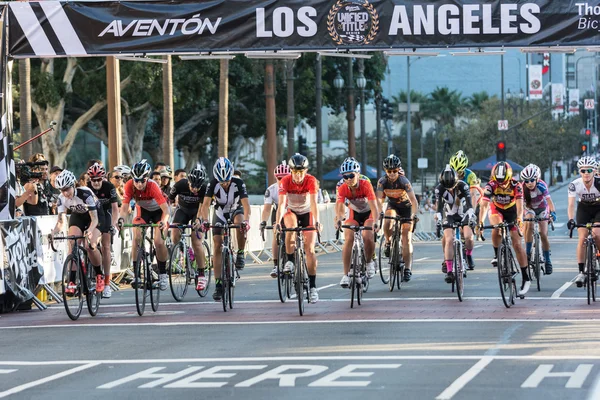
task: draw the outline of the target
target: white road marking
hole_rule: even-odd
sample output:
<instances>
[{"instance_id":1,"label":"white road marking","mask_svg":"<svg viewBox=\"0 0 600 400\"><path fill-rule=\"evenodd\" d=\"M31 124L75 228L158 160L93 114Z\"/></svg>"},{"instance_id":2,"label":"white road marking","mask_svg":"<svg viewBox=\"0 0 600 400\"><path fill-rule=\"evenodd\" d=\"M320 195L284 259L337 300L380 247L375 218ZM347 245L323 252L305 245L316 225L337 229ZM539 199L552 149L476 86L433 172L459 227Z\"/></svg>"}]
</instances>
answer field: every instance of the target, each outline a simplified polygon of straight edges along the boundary
<instances>
[{"instance_id":1,"label":"white road marking","mask_svg":"<svg viewBox=\"0 0 600 400\"><path fill-rule=\"evenodd\" d=\"M10 395L18 393L30 388L41 385L54 380L94 367L101 364L100 362L94 361L89 361L84 364L74 368L52 375L24 384L17 386L2 392L0 392L0 398L6 397Z\"/></svg>"},{"instance_id":2,"label":"white road marking","mask_svg":"<svg viewBox=\"0 0 600 400\"><path fill-rule=\"evenodd\" d=\"M479 248L483 246L484 245L480 244L475 246L474 245L474 249L475 249Z\"/></svg>"},{"instance_id":3,"label":"white road marking","mask_svg":"<svg viewBox=\"0 0 600 400\"><path fill-rule=\"evenodd\" d=\"M569 288L574 282L575 278L574 277L571 281L567 282L564 284L557 290L551 295L551 299L556 299L560 298L561 294Z\"/></svg>"},{"instance_id":4,"label":"white road marking","mask_svg":"<svg viewBox=\"0 0 600 400\"><path fill-rule=\"evenodd\" d=\"M7 374L18 371L18 369L0 369L0 374Z\"/></svg>"},{"instance_id":5,"label":"white road marking","mask_svg":"<svg viewBox=\"0 0 600 400\"><path fill-rule=\"evenodd\" d=\"M600 398L600 375L598 375L588 393L587 400L596 400Z\"/></svg>"},{"instance_id":6,"label":"white road marking","mask_svg":"<svg viewBox=\"0 0 600 400\"><path fill-rule=\"evenodd\" d=\"M330 284L325 286L317 288L317 291L321 291L321 290L335 286L337 286L337 284ZM260 302L271 303L280 303L280 301L278 300L265 300ZM291 295L289 299L296 299L297 297L297 295L295 293ZM244 303L244 301L239 301L236 303ZM200 304L207 304L205 303L197 303ZM325 300L323 301L328 301L326 300Z\"/></svg>"},{"instance_id":7,"label":"white road marking","mask_svg":"<svg viewBox=\"0 0 600 400\"><path fill-rule=\"evenodd\" d=\"M449 400L453 398L457 393L480 373L485 367L491 363L495 359L492 357L483 357L474 365L462 375L457 379L440 394L436 398L436 400Z\"/></svg>"},{"instance_id":8,"label":"white road marking","mask_svg":"<svg viewBox=\"0 0 600 400\"><path fill-rule=\"evenodd\" d=\"M413 262L417 262L426 260L432 258L430 257L424 257L422 258L418 258L420 259L413 260Z\"/></svg>"},{"instance_id":9,"label":"white road marking","mask_svg":"<svg viewBox=\"0 0 600 400\"><path fill-rule=\"evenodd\" d=\"M332 287L337 286L337 284L331 284L321 287L317 288L317 291L320 291L324 289Z\"/></svg>"}]
</instances>

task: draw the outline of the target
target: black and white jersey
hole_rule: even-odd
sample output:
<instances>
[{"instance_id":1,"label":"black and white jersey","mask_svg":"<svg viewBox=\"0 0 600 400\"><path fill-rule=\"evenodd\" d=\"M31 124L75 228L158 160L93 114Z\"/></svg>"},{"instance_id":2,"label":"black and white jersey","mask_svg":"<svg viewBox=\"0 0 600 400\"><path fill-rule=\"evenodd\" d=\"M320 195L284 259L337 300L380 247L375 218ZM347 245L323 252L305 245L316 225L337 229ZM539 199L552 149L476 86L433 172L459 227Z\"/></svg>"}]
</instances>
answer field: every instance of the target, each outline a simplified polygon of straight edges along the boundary
<instances>
[{"instance_id":1,"label":"black and white jersey","mask_svg":"<svg viewBox=\"0 0 600 400\"><path fill-rule=\"evenodd\" d=\"M277 208L279 199L279 183L277 182L268 187L265 193L264 204L269 204L274 205L276 209Z\"/></svg>"},{"instance_id":2,"label":"black and white jersey","mask_svg":"<svg viewBox=\"0 0 600 400\"><path fill-rule=\"evenodd\" d=\"M176 198L178 198L178 207L187 210L197 211L205 196L207 188L206 185L202 185L200 189L197 193L193 193L190 189L188 179L181 179L171 187L169 194L169 199L171 203L174 203Z\"/></svg>"},{"instance_id":3,"label":"black and white jersey","mask_svg":"<svg viewBox=\"0 0 600 400\"><path fill-rule=\"evenodd\" d=\"M236 177L232 177L229 187L226 191L217 180L213 178L210 182L206 190L206 196L213 199L214 201L215 212L230 213L238 209L241 205L241 199L248 198L248 195L245 183L240 179Z\"/></svg>"},{"instance_id":4,"label":"black and white jersey","mask_svg":"<svg viewBox=\"0 0 600 400\"><path fill-rule=\"evenodd\" d=\"M581 203L592 205L600 205L600 177L594 177L593 183L589 190L586 188L582 178L578 178L571 182L568 187L568 198L575 198Z\"/></svg>"},{"instance_id":5,"label":"black and white jersey","mask_svg":"<svg viewBox=\"0 0 600 400\"><path fill-rule=\"evenodd\" d=\"M437 212L440 213L445 210L446 215L463 215L467 210L472 208L472 204L469 185L463 181L459 181L457 185L452 189L446 189L439 183L435 190L435 194L437 201Z\"/></svg>"},{"instance_id":6,"label":"black and white jersey","mask_svg":"<svg viewBox=\"0 0 600 400\"><path fill-rule=\"evenodd\" d=\"M101 187L96 191L92 186L91 182L88 184L88 188L91 189L94 194L97 198L99 203L104 210L111 211L113 203L118 203L117 193L115 186L111 183L107 181L103 181Z\"/></svg>"},{"instance_id":7,"label":"black and white jersey","mask_svg":"<svg viewBox=\"0 0 600 400\"><path fill-rule=\"evenodd\" d=\"M99 206L98 201L92 190L86 187L77 187L72 198L67 198L61 193L59 196L57 205L58 213L66 213L67 209L71 211L71 214L84 214L93 211L97 211Z\"/></svg>"}]
</instances>

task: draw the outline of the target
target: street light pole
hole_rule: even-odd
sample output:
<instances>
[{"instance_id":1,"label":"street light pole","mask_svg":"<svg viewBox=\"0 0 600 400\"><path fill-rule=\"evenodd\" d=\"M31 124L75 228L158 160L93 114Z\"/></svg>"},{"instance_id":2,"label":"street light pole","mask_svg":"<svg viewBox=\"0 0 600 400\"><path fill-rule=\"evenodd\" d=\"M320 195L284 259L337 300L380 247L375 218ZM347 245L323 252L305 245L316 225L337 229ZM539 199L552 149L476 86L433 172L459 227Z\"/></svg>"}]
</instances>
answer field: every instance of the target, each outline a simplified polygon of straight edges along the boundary
<instances>
[{"instance_id":1,"label":"street light pole","mask_svg":"<svg viewBox=\"0 0 600 400\"><path fill-rule=\"evenodd\" d=\"M353 68L353 59L349 57L348 68L348 88L347 86L348 96L347 118L348 126L348 144L349 156L356 157L355 129L354 123L355 119L354 87Z\"/></svg>"},{"instance_id":2,"label":"street light pole","mask_svg":"<svg viewBox=\"0 0 600 400\"><path fill-rule=\"evenodd\" d=\"M412 160L411 121L411 99L410 76L410 57L407 57L407 177L410 182L412 179Z\"/></svg>"},{"instance_id":3,"label":"street light pole","mask_svg":"<svg viewBox=\"0 0 600 400\"><path fill-rule=\"evenodd\" d=\"M505 115L504 100L505 102L504 93L504 56L505 55L501 54L501 105L501 120L505 120ZM502 131L503 140L506 144L506 131Z\"/></svg>"},{"instance_id":4,"label":"street light pole","mask_svg":"<svg viewBox=\"0 0 600 400\"><path fill-rule=\"evenodd\" d=\"M357 78L357 86L360 91L360 119L361 141L361 163L363 168L363 172L367 170L367 145L365 123L364 93L364 90L366 86L366 80L364 76L364 60L359 58L358 63L359 76Z\"/></svg>"},{"instance_id":5,"label":"street light pole","mask_svg":"<svg viewBox=\"0 0 600 400\"><path fill-rule=\"evenodd\" d=\"M320 182L322 179L322 117L321 113L322 105L322 63L321 56L317 53L316 60L316 102L315 106L316 110L316 156L317 174L317 178Z\"/></svg>"}]
</instances>

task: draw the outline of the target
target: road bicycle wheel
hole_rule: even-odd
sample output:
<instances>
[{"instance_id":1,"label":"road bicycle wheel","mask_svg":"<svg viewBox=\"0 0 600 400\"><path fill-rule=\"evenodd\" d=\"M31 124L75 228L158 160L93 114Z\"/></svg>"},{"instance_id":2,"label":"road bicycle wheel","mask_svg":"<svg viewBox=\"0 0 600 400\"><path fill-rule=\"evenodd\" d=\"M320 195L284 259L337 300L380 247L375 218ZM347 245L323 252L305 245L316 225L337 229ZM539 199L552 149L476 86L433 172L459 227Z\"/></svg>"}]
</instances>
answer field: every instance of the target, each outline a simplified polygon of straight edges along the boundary
<instances>
[{"instance_id":1,"label":"road bicycle wheel","mask_svg":"<svg viewBox=\"0 0 600 400\"><path fill-rule=\"evenodd\" d=\"M404 272L406 268L406 267L401 251L398 255L399 262L397 263L398 267L396 273L396 283L398 290L400 290L403 282Z\"/></svg>"},{"instance_id":2,"label":"road bicycle wheel","mask_svg":"<svg viewBox=\"0 0 600 400\"><path fill-rule=\"evenodd\" d=\"M498 264L497 268L500 291L503 302L506 308L510 308L512 304L511 301L512 282L512 278L509 272L509 262L507 252L507 248L503 242L498 249Z\"/></svg>"},{"instance_id":3,"label":"road bicycle wheel","mask_svg":"<svg viewBox=\"0 0 600 400\"><path fill-rule=\"evenodd\" d=\"M191 275L190 261L187 246L183 243L184 237L177 244L172 247L169 260L168 268L168 272L171 294L172 292L173 297L177 302L181 302L187 293L188 285Z\"/></svg>"},{"instance_id":4,"label":"road bicycle wheel","mask_svg":"<svg viewBox=\"0 0 600 400\"><path fill-rule=\"evenodd\" d=\"M143 315L145 310L145 306L148 286L146 280L146 274L145 261L146 263L145 250L139 248L137 256L137 261L136 265L134 269L135 288L135 292L136 308L139 316Z\"/></svg>"},{"instance_id":5,"label":"road bicycle wheel","mask_svg":"<svg viewBox=\"0 0 600 400\"><path fill-rule=\"evenodd\" d=\"M229 274L228 296L228 300L229 308L233 310L235 288L237 277L237 272L235 268L235 262L234 257L230 257Z\"/></svg>"},{"instance_id":6,"label":"road bicycle wheel","mask_svg":"<svg viewBox=\"0 0 600 400\"><path fill-rule=\"evenodd\" d=\"M297 295L299 313L301 317L304 313L305 309L304 300L305 279L304 268L304 260L302 256L302 252L297 248L295 259L296 264L295 268L296 290L296 297Z\"/></svg>"},{"instance_id":7,"label":"road bicycle wheel","mask_svg":"<svg viewBox=\"0 0 600 400\"><path fill-rule=\"evenodd\" d=\"M227 312L229 291L228 288L230 283L229 278L230 271L228 267L229 263L229 259L231 255L227 249L223 249L222 254L221 277L221 281L223 293L222 294L222 299L221 299L224 312Z\"/></svg>"},{"instance_id":8,"label":"road bicycle wheel","mask_svg":"<svg viewBox=\"0 0 600 400\"><path fill-rule=\"evenodd\" d=\"M534 240L534 252L533 273L533 277L535 278L538 291L541 291L541 284L540 280L541 276L541 266L540 245L539 236L536 236Z\"/></svg>"},{"instance_id":9,"label":"road bicycle wheel","mask_svg":"<svg viewBox=\"0 0 600 400\"><path fill-rule=\"evenodd\" d=\"M147 278L150 294L150 298L152 310L155 312L158 310L159 305L160 291L160 287L159 276L154 270L153 266L150 262L146 261L146 280Z\"/></svg>"},{"instance_id":10,"label":"road bicycle wheel","mask_svg":"<svg viewBox=\"0 0 600 400\"><path fill-rule=\"evenodd\" d=\"M289 273L284 273L283 269L286 262L285 246L283 242L279 246L279 253L277 265L277 279L279 299L284 304L289 296L289 289L290 291L289 282Z\"/></svg>"},{"instance_id":11,"label":"road bicycle wheel","mask_svg":"<svg viewBox=\"0 0 600 400\"><path fill-rule=\"evenodd\" d=\"M462 248L459 244L455 244L454 259L454 279L456 287L456 291L458 299L461 303L463 301L464 289L464 280L463 271L464 269L462 253Z\"/></svg>"},{"instance_id":12,"label":"road bicycle wheel","mask_svg":"<svg viewBox=\"0 0 600 400\"><path fill-rule=\"evenodd\" d=\"M74 255L70 254L66 259L63 265L62 282L62 297L65 310L71 320L77 320L81 314L83 303L83 294L82 285L81 270L77 264ZM67 286L71 281L71 271L73 270L75 274L73 282L76 286L74 294L70 295L66 293Z\"/></svg>"},{"instance_id":13,"label":"road bicycle wheel","mask_svg":"<svg viewBox=\"0 0 600 400\"><path fill-rule=\"evenodd\" d=\"M350 270L351 276L351 280L350 284L351 288L351 296L350 303L352 309L354 305L355 292L357 291L358 262L357 252L355 248L352 249ZM358 301L358 295L357 298Z\"/></svg>"},{"instance_id":14,"label":"road bicycle wheel","mask_svg":"<svg viewBox=\"0 0 600 400\"><path fill-rule=\"evenodd\" d=\"M510 269L510 277L512 284L510 287L510 299L511 305L515 305L515 299L519 292L518 293L515 276L518 274L517 265L512 252L508 251L508 255L510 264L509 263ZM524 295L520 297L524 300Z\"/></svg>"},{"instance_id":15,"label":"road bicycle wheel","mask_svg":"<svg viewBox=\"0 0 600 400\"><path fill-rule=\"evenodd\" d=\"M388 280L389 286L389 290L392 291L394 290L398 276L398 270L400 267L399 255L397 249L397 245L392 238L391 251L388 266L389 272L388 270L389 276Z\"/></svg>"},{"instance_id":16,"label":"road bicycle wheel","mask_svg":"<svg viewBox=\"0 0 600 400\"><path fill-rule=\"evenodd\" d=\"M585 264L586 274L587 296L587 302L589 306L592 301L592 293L593 281L592 283L593 275L592 269L593 267L593 247L590 243L586 247L586 260Z\"/></svg>"},{"instance_id":17,"label":"road bicycle wheel","mask_svg":"<svg viewBox=\"0 0 600 400\"><path fill-rule=\"evenodd\" d=\"M361 272L362 293L367 293L369 286L370 280L367 273L366 268L367 263L363 252L362 262L363 266L363 270ZM362 294L361 296L362 299Z\"/></svg>"},{"instance_id":18,"label":"road bicycle wheel","mask_svg":"<svg viewBox=\"0 0 600 400\"><path fill-rule=\"evenodd\" d=\"M87 306L89 314L93 317L97 315L99 309L102 292L98 293L96 290L96 279L95 272L87 256L84 256L85 262L85 279L82 286L85 293Z\"/></svg>"},{"instance_id":19,"label":"road bicycle wheel","mask_svg":"<svg viewBox=\"0 0 600 400\"><path fill-rule=\"evenodd\" d=\"M385 257L384 251L385 243L386 243L384 235L381 235L379 242L379 247L377 260L380 278L384 284L388 284L389 278L388 271L386 271L386 267L389 269L390 258Z\"/></svg>"},{"instance_id":20,"label":"road bicycle wheel","mask_svg":"<svg viewBox=\"0 0 600 400\"><path fill-rule=\"evenodd\" d=\"M366 278L366 260L364 259L364 255L363 251L359 252L361 253L357 258L360 266L357 270L355 274L357 276L356 281L356 295L357 305L361 305L362 301L362 297L364 290L364 286Z\"/></svg>"},{"instance_id":21,"label":"road bicycle wheel","mask_svg":"<svg viewBox=\"0 0 600 400\"><path fill-rule=\"evenodd\" d=\"M204 270L200 271L199 265L198 270L195 276L194 282L197 288L198 278L203 275L206 279L206 285L204 290L196 290L200 297L204 297L208 294L212 276L213 270L213 260L211 250L207 241L205 240L201 243L204 251Z\"/></svg>"}]
</instances>

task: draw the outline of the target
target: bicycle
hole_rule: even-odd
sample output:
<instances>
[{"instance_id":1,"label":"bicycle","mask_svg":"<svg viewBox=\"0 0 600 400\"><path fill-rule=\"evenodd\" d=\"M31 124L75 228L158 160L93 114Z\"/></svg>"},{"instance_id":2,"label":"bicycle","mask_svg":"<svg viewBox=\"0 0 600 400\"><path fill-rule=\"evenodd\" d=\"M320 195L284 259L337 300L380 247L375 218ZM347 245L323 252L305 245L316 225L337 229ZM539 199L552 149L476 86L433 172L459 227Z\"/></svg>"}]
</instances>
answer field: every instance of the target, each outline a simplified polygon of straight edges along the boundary
<instances>
[{"instance_id":1,"label":"bicycle","mask_svg":"<svg viewBox=\"0 0 600 400\"><path fill-rule=\"evenodd\" d=\"M351 299L350 304L352 309L354 305L355 293L356 295L356 303L361 306L362 294L368 292L369 282L369 278L366 269L366 257L364 247L364 243L362 235L362 230L373 230L372 227L349 225L341 225L341 228L346 229L351 229L354 233L354 239L351 256L351 264L350 268L351 278Z\"/></svg>"},{"instance_id":2,"label":"bicycle","mask_svg":"<svg viewBox=\"0 0 600 400\"><path fill-rule=\"evenodd\" d=\"M230 220L223 224L220 223L207 225L207 228L218 228L222 229L221 266L221 281L223 290L222 303L224 312L227 312L227 308L229 305L229 309L233 309L235 288L236 283L240 276L235 267L235 258L234 253L231 247L231 229L241 228L241 224L233 224Z\"/></svg>"},{"instance_id":3,"label":"bicycle","mask_svg":"<svg viewBox=\"0 0 600 400\"><path fill-rule=\"evenodd\" d=\"M308 274L305 251L304 250L304 237L303 232L308 231L317 231L318 239L320 243L320 233L315 227L297 227L295 228L281 228L280 231L285 234L285 232L292 232L296 233L295 248L295 269L292 277L297 297L300 317L304 314L305 310L304 301L305 296L308 303L310 303L310 292Z\"/></svg>"},{"instance_id":4,"label":"bicycle","mask_svg":"<svg viewBox=\"0 0 600 400\"><path fill-rule=\"evenodd\" d=\"M289 299L291 299L291 294L293 283L294 271L290 271L284 272L285 257L286 253L285 248L285 243L282 239L282 232L276 232L276 241L278 248L277 278L279 299L283 304ZM261 230L262 241L265 241L264 230ZM274 226L268 226L264 229L274 230Z\"/></svg>"},{"instance_id":5,"label":"bicycle","mask_svg":"<svg viewBox=\"0 0 600 400\"><path fill-rule=\"evenodd\" d=\"M470 224L462 222L455 222L454 223L440 225L444 228L450 228L454 230L453 245L453 270L454 278L451 287L452 292L456 291L459 302L462 302L464 298L464 280L467 276L467 269L465 268L466 262L466 255L465 248L461 232L461 228Z\"/></svg>"},{"instance_id":6,"label":"bicycle","mask_svg":"<svg viewBox=\"0 0 600 400\"><path fill-rule=\"evenodd\" d=\"M185 229L192 229L193 225L170 225L170 229L179 229L181 233L179 242L171 248L167 273L168 272L171 291L173 296L176 301L181 302L186 295L189 284L193 284L196 289L199 277L204 276L207 280L207 284L203 290L196 290L200 297L204 297L207 295L211 280L212 272L212 258L207 240L202 241L204 252L205 265L203 271L199 271L199 267L192 248L188 243L192 233L185 233ZM199 231L196 231L196 237L200 239Z\"/></svg>"},{"instance_id":7,"label":"bicycle","mask_svg":"<svg viewBox=\"0 0 600 400\"><path fill-rule=\"evenodd\" d=\"M589 231L584 243L586 247L585 254L584 272L585 274L585 286L587 289L587 299L588 305L596 301L597 282L600 271L598 266L597 249L592 233L592 228L600 228L600 224L596 223L589 223L585 224L576 224L574 228L585 228ZM570 231L570 238L572 238L573 230L572 228Z\"/></svg>"},{"instance_id":8,"label":"bicycle","mask_svg":"<svg viewBox=\"0 0 600 400\"><path fill-rule=\"evenodd\" d=\"M49 243L53 251L58 252L54 245L54 241L59 240L74 240L71 252L66 258L63 266L62 281L61 285L62 289L62 297L66 312L70 319L74 321L80 317L83 306L83 297L85 294L87 306L89 313L92 317L97 315L99 308L102 293L96 292L96 277L88 256L86 249L77 242L82 239L87 239L89 244L89 239L85 236L68 236L54 237L50 233L48 236ZM70 295L66 293L67 286L72 281L76 286L74 294ZM75 272L75 279L71 281L71 271Z\"/></svg>"},{"instance_id":9,"label":"bicycle","mask_svg":"<svg viewBox=\"0 0 600 400\"><path fill-rule=\"evenodd\" d=\"M136 307L139 317L144 314L147 296L149 297L152 309L155 313L158 310L159 304L160 291L158 283L158 277L152 265L152 260L156 252L154 246L154 228L161 226L158 224L123 224L119 227L122 233L122 228L137 228L141 229L141 239L138 244L137 261L134 271L134 283L135 295ZM146 237L146 231L150 228L150 237ZM145 245L149 245L148 250Z\"/></svg>"},{"instance_id":10,"label":"bicycle","mask_svg":"<svg viewBox=\"0 0 600 400\"><path fill-rule=\"evenodd\" d=\"M508 308L515 304L515 297L517 296L516 281L515 277L518 273L511 239L510 230L516 224L513 222L508 223L504 221L499 224L484 226L480 229L500 229L502 240L498 250L498 263L497 267L498 273L498 278L501 295L505 307ZM519 295L520 299L524 299L524 295Z\"/></svg>"},{"instance_id":11,"label":"bicycle","mask_svg":"<svg viewBox=\"0 0 600 400\"><path fill-rule=\"evenodd\" d=\"M380 215L380 226L382 226L383 219L388 219L394 221L393 233L390 239L391 246L390 251L390 257L385 257L384 247L386 243L385 238L385 234L381 236L378 261L380 274L383 284L389 284L389 290L393 291L396 286L400 291L402 284L404 275L405 265L402 254L401 239L401 225L405 223L410 223L414 222L411 232L414 232L416 222L412 218L408 218L396 216L392 216ZM384 277L384 267L386 260L389 267L388 273L388 277Z\"/></svg>"},{"instance_id":12,"label":"bicycle","mask_svg":"<svg viewBox=\"0 0 600 400\"><path fill-rule=\"evenodd\" d=\"M531 279L535 279L538 291L541 291L540 276L541 278L541 266L543 262L541 256L540 247L540 243L539 222L544 221L549 221L552 231L554 231L554 225L551 217L540 218L536 216L537 217L531 218L524 218L523 221L526 222L533 222L534 227L533 234L533 238L532 251L530 255L530 259L528 261L528 272Z\"/></svg>"}]
</instances>

